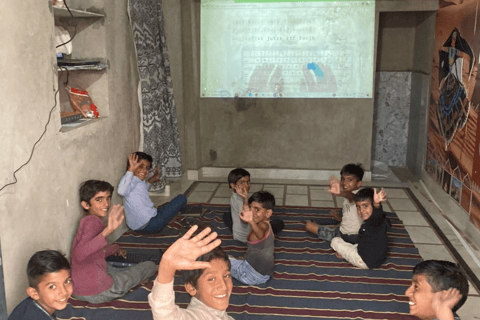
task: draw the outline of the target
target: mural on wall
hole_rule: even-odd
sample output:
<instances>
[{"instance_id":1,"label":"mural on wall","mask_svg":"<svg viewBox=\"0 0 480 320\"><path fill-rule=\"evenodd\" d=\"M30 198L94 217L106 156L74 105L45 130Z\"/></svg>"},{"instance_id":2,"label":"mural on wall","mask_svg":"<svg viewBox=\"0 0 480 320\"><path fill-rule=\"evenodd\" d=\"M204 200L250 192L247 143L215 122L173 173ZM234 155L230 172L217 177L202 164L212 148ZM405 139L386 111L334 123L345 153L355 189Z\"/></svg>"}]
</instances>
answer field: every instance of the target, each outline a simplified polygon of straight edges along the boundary
<instances>
[{"instance_id":1,"label":"mural on wall","mask_svg":"<svg viewBox=\"0 0 480 320\"><path fill-rule=\"evenodd\" d=\"M480 30L477 30L477 16L479 12L480 0L440 0L440 8L437 13L435 36L435 48L433 65L428 127L428 141L426 165L426 170L445 192L450 195L469 216L472 223L480 230L480 126L477 122L480 110L480 83L477 79L478 54L480 53Z\"/></svg>"}]
</instances>

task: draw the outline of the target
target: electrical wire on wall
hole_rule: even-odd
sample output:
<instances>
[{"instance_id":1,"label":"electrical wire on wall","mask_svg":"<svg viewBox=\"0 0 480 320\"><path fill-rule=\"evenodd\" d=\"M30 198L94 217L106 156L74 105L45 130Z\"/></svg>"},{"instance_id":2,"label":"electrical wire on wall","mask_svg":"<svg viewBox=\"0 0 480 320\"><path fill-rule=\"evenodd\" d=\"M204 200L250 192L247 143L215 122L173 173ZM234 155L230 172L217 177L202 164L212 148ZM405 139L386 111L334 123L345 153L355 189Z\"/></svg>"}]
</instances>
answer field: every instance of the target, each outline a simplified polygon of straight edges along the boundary
<instances>
[{"instance_id":1,"label":"electrical wire on wall","mask_svg":"<svg viewBox=\"0 0 480 320\"><path fill-rule=\"evenodd\" d=\"M44 127L44 130L38 139L37 139L32 148L28 160L17 169L13 172L14 182L6 183L1 189L0 187L0 192L8 186L15 184L18 182L16 175L17 172L19 171L30 162L33 156L35 150L38 144L45 135L47 131L48 126L51 120L52 113L55 109L57 105L57 94L59 93L60 87L58 87L54 95L54 105L49 112L47 121ZM57 45L56 48L64 45L72 41L76 34L76 24L75 26L74 33L72 37L67 42ZM65 0L64 1L65 5L70 14L73 19L74 17L67 4ZM68 85L68 81L69 75L68 71L65 67L67 74L66 80L64 83L65 86Z\"/></svg>"}]
</instances>

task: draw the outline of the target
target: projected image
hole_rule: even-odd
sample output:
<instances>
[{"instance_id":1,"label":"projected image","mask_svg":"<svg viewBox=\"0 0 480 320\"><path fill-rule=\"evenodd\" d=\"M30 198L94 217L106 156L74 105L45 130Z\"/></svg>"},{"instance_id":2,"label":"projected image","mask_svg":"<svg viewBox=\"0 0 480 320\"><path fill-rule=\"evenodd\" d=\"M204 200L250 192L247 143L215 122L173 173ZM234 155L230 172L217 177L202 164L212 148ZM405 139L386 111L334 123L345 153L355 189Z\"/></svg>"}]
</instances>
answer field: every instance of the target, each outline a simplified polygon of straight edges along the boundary
<instances>
[{"instance_id":1,"label":"projected image","mask_svg":"<svg viewBox=\"0 0 480 320\"><path fill-rule=\"evenodd\" d=\"M371 98L373 87L373 73L375 1L311 1L279 2L244 0L202 0L201 25L201 97L246 97L267 98L276 97L295 98L306 97Z\"/></svg>"}]
</instances>

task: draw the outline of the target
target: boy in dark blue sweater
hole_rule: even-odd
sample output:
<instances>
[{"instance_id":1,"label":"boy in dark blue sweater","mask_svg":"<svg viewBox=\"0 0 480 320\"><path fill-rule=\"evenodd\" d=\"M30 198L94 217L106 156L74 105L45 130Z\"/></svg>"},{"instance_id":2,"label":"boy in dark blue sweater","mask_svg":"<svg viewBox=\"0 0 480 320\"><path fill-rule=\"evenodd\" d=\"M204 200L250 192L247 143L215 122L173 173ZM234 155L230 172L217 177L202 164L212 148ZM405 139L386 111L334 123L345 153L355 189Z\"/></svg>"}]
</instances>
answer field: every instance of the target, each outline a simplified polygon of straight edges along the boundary
<instances>
[{"instance_id":1,"label":"boy in dark blue sweater","mask_svg":"<svg viewBox=\"0 0 480 320\"><path fill-rule=\"evenodd\" d=\"M350 244L339 237L332 238L331 246L337 253L337 257L345 259L352 264L363 269L369 269L378 268L385 260L388 248L387 231L388 225L383 210L381 206L381 202L386 200L386 195L383 189L379 192L371 188L363 188L354 197L358 215L363 221L359 231L358 244Z\"/></svg>"}]
</instances>

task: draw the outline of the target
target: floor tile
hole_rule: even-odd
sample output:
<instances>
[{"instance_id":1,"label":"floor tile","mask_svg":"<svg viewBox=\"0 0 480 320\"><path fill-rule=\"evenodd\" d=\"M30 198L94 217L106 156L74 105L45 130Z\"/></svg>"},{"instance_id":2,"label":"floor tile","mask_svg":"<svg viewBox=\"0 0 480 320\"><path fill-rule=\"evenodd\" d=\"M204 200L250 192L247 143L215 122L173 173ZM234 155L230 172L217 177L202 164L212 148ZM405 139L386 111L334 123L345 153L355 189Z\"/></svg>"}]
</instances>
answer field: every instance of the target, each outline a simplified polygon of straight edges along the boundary
<instances>
[{"instance_id":1,"label":"floor tile","mask_svg":"<svg viewBox=\"0 0 480 320\"><path fill-rule=\"evenodd\" d=\"M200 183L195 187L194 191L213 191L218 187L218 183Z\"/></svg>"},{"instance_id":2,"label":"floor tile","mask_svg":"<svg viewBox=\"0 0 480 320\"><path fill-rule=\"evenodd\" d=\"M311 200L326 200L333 201L333 196L325 190L319 189L321 190L310 189L310 196Z\"/></svg>"},{"instance_id":3,"label":"floor tile","mask_svg":"<svg viewBox=\"0 0 480 320\"><path fill-rule=\"evenodd\" d=\"M309 194L308 193L308 187L306 186L294 186L288 185L287 188L287 194L305 195Z\"/></svg>"},{"instance_id":4,"label":"floor tile","mask_svg":"<svg viewBox=\"0 0 480 320\"><path fill-rule=\"evenodd\" d=\"M275 197L275 205L277 206L281 206L285 205L284 202L283 196L282 198L279 198Z\"/></svg>"},{"instance_id":5,"label":"floor tile","mask_svg":"<svg viewBox=\"0 0 480 320\"><path fill-rule=\"evenodd\" d=\"M316 200L312 200L311 202L311 206L314 207L319 207L334 208L335 206L333 201L326 201Z\"/></svg>"},{"instance_id":6,"label":"floor tile","mask_svg":"<svg viewBox=\"0 0 480 320\"><path fill-rule=\"evenodd\" d=\"M306 195L295 195L287 194L286 196L285 205L290 206L308 206L308 196Z\"/></svg>"},{"instance_id":7,"label":"floor tile","mask_svg":"<svg viewBox=\"0 0 480 320\"><path fill-rule=\"evenodd\" d=\"M252 184L249 192L250 196L253 193L258 192L256 191L261 191L262 189L262 184Z\"/></svg>"},{"instance_id":8,"label":"floor tile","mask_svg":"<svg viewBox=\"0 0 480 320\"><path fill-rule=\"evenodd\" d=\"M405 228L410 236L410 237L415 244L442 244L442 243L438 237L430 227L405 226Z\"/></svg>"},{"instance_id":9,"label":"floor tile","mask_svg":"<svg viewBox=\"0 0 480 320\"><path fill-rule=\"evenodd\" d=\"M325 186L310 186L310 190L325 190L327 189L327 185L323 185Z\"/></svg>"},{"instance_id":10,"label":"floor tile","mask_svg":"<svg viewBox=\"0 0 480 320\"><path fill-rule=\"evenodd\" d=\"M196 202L207 202L212 195L212 192L210 191L194 191L189 195L187 199L189 203Z\"/></svg>"},{"instance_id":11,"label":"floor tile","mask_svg":"<svg viewBox=\"0 0 480 320\"><path fill-rule=\"evenodd\" d=\"M454 258L452 256L446 248L442 245L417 244L416 245L417 249L418 249L420 254L424 260L429 260L433 259L438 260L445 260L453 262L455 262Z\"/></svg>"},{"instance_id":12,"label":"floor tile","mask_svg":"<svg viewBox=\"0 0 480 320\"><path fill-rule=\"evenodd\" d=\"M233 193L232 189L229 189L228 186L224 187L222 186L216 191L215 196L216 197L226 197L230 198L231 197Z\"/></svg>"},{"instance_id":13,"label":"floor tile","mask_svg":"<svg viewBox=\"0 0 480 320\"><path fill-rule=\"evenodd\" d=\"M400 198L405 199L409 199L409 197L406 192L402 189L384 188L385 191L389 199Z\"/></svg>"},{"instance_id":14,"label":"floor tile","mask_svg":"<svg viewBox=\"0 0 480 320\"><path fill-rule=\"evenodd\" d=\"M469 289L468 294L471 295L479 295L480 297L480 292L477 291L470 281L468 281L469 283Z\"/></svg>"},{"instance_id":15,"label":"floor tile","mask_svg":"<svg viewBox=\"0 0 480 320\"><path fill-rule=\"evenodd\" d=\"M410 199L394 199L388 198L388 201L392 207L395 211L418 211L418 210L415 205L414 205Z\"/></svg>"},{"instance_id":16,"label":"floor tile","mask_svg":"<svg viewBox=\"0 0 480 320\"><path fill-rule=\"evenodd\" d=\"M480 306L480 297L470 296L469 296L466 301L465 303L457 312L461 320L476 320L480 319L479 304Z\"/></svg>"},{"instance_id":17,"label":"floor tile","mask_svg":"<svg viewBox=\"0 0 480 320\"><path fill-rule=\"evenodd\" d=\"M281 188L274 188L265 186L263 189L264 190L269 192L273 194L276 200L278 198L283 198L284 196L284 191L283 187Z\"/></svg>"},{"instance_id":18,"label":"floor tile","mask_svg":"<svg viewBox=\"0 0 480 320\"><path fill-rule=\"evenodd\" d=\"M417 226L429 226L429 223L428 223L420 212L399 211L395 211L400 220L402 220L404 225Z\"/></svg>"},{"instance_id":19,"label":"floor tile","mask_svg":"<svg viewBox=\"0 0 480 320\"><path fill-rule=\"evenodd\" d=\"M214 197L209 203L214 204L225 204L230 205L230 198L218 198Z\"/></svg>"}]
</instances>

